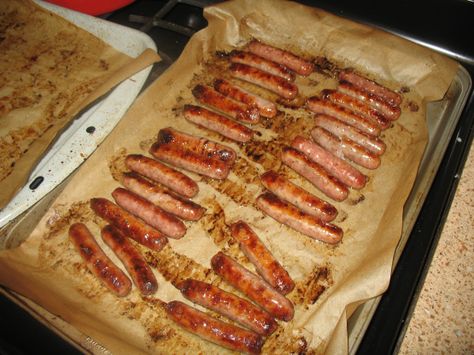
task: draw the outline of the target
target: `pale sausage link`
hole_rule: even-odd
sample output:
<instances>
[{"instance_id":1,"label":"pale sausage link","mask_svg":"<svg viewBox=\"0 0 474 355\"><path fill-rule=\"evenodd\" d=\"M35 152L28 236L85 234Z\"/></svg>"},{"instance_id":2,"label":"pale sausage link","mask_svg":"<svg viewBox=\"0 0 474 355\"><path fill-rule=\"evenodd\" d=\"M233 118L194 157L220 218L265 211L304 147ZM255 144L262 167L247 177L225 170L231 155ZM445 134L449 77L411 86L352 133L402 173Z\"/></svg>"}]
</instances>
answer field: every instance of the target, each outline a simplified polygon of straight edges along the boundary
<instances>
[{"instance_id":1,"label":"pale sausage link","mask_svg":"<svg viewBox=\"0 0 474 355\"><path fill-rule=\"evenodd\" d=\"M129 169L149 178L188 198L193 197L198 193L199 189L197 183L184 174L161 163L151 158L137 154L131 154L126 157L125 162L126 165Z\"/></svg>"},{"instance_id":2,"label":"pale sausage link","mask_svg":"<svg viewBox=\"0 0 474 355\"><path fill-rule=\"evenodd\" d=\"M165 211L156 205L135 193L120 187L115 189L112 193L113 198L118 205L130 213L139 218L149 225L171 238L180 239L186 234L186 227L182 221L175 216Z\"/></svg>"},{"instance_id":3,"label":"pale sausage link","mask_svg":"<svg viewBox=\"0 0 474 355\"><path fill-rule=\"evenodd\" d=\"M356 128L343 122L334 117L322 114L315 115L315 124L325 129L341 139L346 138L364 147L371 152L377 155L382 155L386 149L386 145L380 138L371 136L360 131Z\"/></svg>"},{"instance_id":4,"label":"pale sausage link","mask_svg":"<svg viewBox=\"0 0 474 355\"><path fill-rule=\"evenodd\" d=\"M234 50L230 53L229 58L231 62L236 63L245 64L259 69L274 75L280 76L288 81L295 81L295 74L286 67L273 61L263 58L263 57L250 52L238 51L239 50Z\"/></svg>"},{"instance_id":5,"label":"pale sausage link","mask_svg":"<svg viewBox=\"0 0 474 355\"><path fill-rule=\"evenodd\" d=\"M322 127L317 126L311 131L311 135L316 143L340 158L345 158L359 165L368 169L376 169L380 164L380 157L364 147L345 137L340 138L336 136Z\"/></svg>"},{"instance_id":6,"label":"pale sausage link","mask_svg":"<svg viewBox=\"0 0 474 355\"><path fill-rule=\"evenodd\" d=\"M183 111L184 117L189 121L197 125L218 133L223 136L238 142L242 142L244 143L252 139L254 133L253 130L231 119L219 114L201 107L193 105L185 105Z\"/></svg>"},{"instance_id":7,"label":"pale sausage link","mask_svg":"<svg viewBox=\"0 0 474 355\"><path fill-rule=\"evenodd\" d=\"M329 197L337 201L344 201L348 196L349 192L347 186L331 175L320 165L314 162L304 154L293 148L289 147L283 147L281 158L282 162L294 170L309 181L317 188Z\"/></svg>"},{"instance_id":8,"label":"pale sausage link","mask_svg":"<svg viewBox=\"0 0 474 355\"><path fill-rule=\"evenodd\" d=\"M298 87L293 83L287 81L283 78L244 64L234 63L229 68L230 73L233 77L250 83L256 85L273 92L286 99L295 99L298 93Z\"/></svg>"},{"instance_id":9,"label":"pale sausage link","mask_svg":"<svg viewBox=\"0 0 474 355\"><path fill-rule=\"evenodd\" d=\"M402 101L402 97L397 93L373 81L358 74L351 70L344 70L339 73L339 80L348 82L359 88L379 97L383 100L392 105L396 106L400 105Z\"/></svg>"},{"instance_id":10,"label":"pale sausage link","mask_svg":"<svg viewBox=\"0 0 474 355\"><path fill-rule=\"evenodd\" d=\"M393 121L394 120L398 119L401 113L401 110L399 106L395 106L381 99L377 96L369 92L362 90L350 83L345 81L341 81L338 86L339 91L352 96L368 104L377 110L387 118Z\"/></svg>"},{"instance_id":11,"label":"pale sausage link","mask_svg":"<svg viewBox=\"0 0 474 355\"><path fill-rule=\"evenodd\" d=\"M319 164L330 174L346 185L353 188L360 189L364 187L367 181L367 177L346 161L336 156L312 141L312 140L297 135L292 141L291 146L303 153L313 161Z\"/></svg>"},{"instance_id":12,"label":"pale sausage link","mask_svg":"<svg viewBox=\"0 0 474 355\"><path fill-rule=\"evenodd\" d=\"M195 203L169 191L155 184L133 172L125 173L122 176L121 182L125 187L153 203L159 206L164 210L184 220L196 221L200 219L205 212L205 208Z\"/></svg>"},{"instance_id":13,"label":"pale sausage link","mask_svg":"<svg viewBox=\"0 0 474 355\"><path fill-rule=\"evenodd\" d=\"M287 67L297 73L301 75L306 76L310 74L314 71L314 64L288 51L277 48L261 42L254 39L248 46L249 51L266 59L271 60Z\"/></svg>"},{"instance_id":14,"label":"pale sausage link","mask_svg":"<svg viewBox=\"0 0 474 355\"><path fill-rule=\"evenodd\" d=\"M327 115L332 116L342 121L347 124L352 126L365 133L375 137L380 135L381 130L379 126L366 118L356 114L349 110L341 106L315 96L307 99L306 104L309 109L310 110L318 114L323 114Z\"/></svg>"},{"instance_id":15,"label":"pale sausage link","mask_svg":"<svg viewBox=\"0 0 474 355\"><path fill-rule=\"evenodd\" d=\"M343 236L343 232L341 228L332 224L324 222L313 216L305 213L292 205L281 200L276 196L269 192L261 194L257 199L257 206L266 214L273 218L277 221L293 229L314 239L316 239L329 244L335 244L339 243Z\"/></svg>"}]
</instances>

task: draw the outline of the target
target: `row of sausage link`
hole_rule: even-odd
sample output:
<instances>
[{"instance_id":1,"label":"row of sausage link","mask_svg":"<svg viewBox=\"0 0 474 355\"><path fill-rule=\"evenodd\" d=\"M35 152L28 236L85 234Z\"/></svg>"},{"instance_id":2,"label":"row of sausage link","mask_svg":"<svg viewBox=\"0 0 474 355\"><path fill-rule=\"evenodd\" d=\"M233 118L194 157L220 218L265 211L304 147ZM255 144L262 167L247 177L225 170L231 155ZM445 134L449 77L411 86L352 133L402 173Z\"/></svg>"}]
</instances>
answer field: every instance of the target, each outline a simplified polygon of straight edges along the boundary
<instances>
[{"instance_id":1,"label":"row of sausage link","mask_svg":"<svg viewBox=\"0 0 474 355\"><path fill-rule=\"evenodd\" d=\"M103 239L119 257L134 282L145 296L156 292L157 284L149 267L126 237L155 250L161 250L169 238L182 238L186 232L186 225L180 220L197 221L206 210L189 199L197 195L198 187L195 181L174 168L221 180L227 178L237 157L236 152L226 145L167 127L161 130L149 151L153 158L135 154L127 156L125 164L132 171L122 174L121 182L124 187L115 189L112 194L116 204L104 198L91 199L91 206L95 213L109 223L102 231ZM311 137L297 136L281 153L281 160L333 200L344 201L351 189L362 189L368 178L350 163L374 170L380 165L380 157L387 147L378 136L401 114L397 94L351 71L341 71L338 90L323 90L320 96L306 99L306 107L317 115ZM245 299L202 280L188 279L176 285L184 297L239 324L224 322L179 301L172 301L165 306L170 318L185 329L219 345L242 352L259 353L264 343L264 337L271 335L278 326L276 320L289 321L294 317L294 305L284 296L294 288L293 280L252 229L243 220L230 225L232 237L239 243L241 251L255 268L255 274L221 251L211 258L212 269L230 286L245 295ZM278 112L276 104L231 81L218 78L210 86L199 84L193 88L192 94L201 106L190 104L184 106L183 117L190 122L243 145L254 138L255 131L249 125L259 124L260 117L273 118ZM260 177L262 185L268 190L256 198L257 207L272 218L308 236L330 244L337 244L343 237L342 229L331 223L337 215L336 208L274 171L268 171ZM312 63L287 51L253 40L244 51L233 51L228 55L230 76L270 91L288 101L298 96L297 75L309 76L315 68ZM104 254L85 225L77 224L70 227L71 239L91 270L110 289L120 296L128 295L131 287L130 281Z\"/></svg>"}]
</instances>

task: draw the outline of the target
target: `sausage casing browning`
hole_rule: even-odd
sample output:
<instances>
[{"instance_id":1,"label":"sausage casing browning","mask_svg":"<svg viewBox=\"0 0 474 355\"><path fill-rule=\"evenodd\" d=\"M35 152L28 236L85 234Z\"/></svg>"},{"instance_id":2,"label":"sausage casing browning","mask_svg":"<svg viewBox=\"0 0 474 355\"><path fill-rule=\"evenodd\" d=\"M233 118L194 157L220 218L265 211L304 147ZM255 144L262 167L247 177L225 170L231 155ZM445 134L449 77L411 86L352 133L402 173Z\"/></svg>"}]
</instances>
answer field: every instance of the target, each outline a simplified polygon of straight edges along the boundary
<instances>
[{"instance_id":1,"label":"sausage casing browning","mask_svg":"<svg viewBox=\"0 0 474 355\"><path fill-rule=\"evenodd\" d=\"M334 219L337 215L337 209L329 203L320 199L302 188L294 184L284 177L275 172L270 170L261 175L261 182L268 190L282 199L296 206L301 210L322 220L323 221L328 222Z\"/></svg>"},{"instance_id":2,"label":"sausage casing browning","mask_svg":"<svg viewBox=\"0 0 474 355\"><path fill-rule=\"evenodd\" d=\"M381 99L377 96L366 91L362 90L348 82L343 81L339 83L338 88L339 91L352 96L368 104L377 110L387 118L393 121L399 118L401 111L400 107L392 105L385 101Z\"/></svg>"},{"instance_id":3,"label":"sausage casing browning","mask_svg":"<svg viewBox=\"0 0 474 355\"><path fill-rule=\"evenodd\" d=\"M376 169L380 164L380 157L360 145L345 137L339 138L323 128L316 126L311 132L314 141L324 148L340 158L346 158L359 165L368 169Z\"/></svg>"},{"instance_id":4,"label":"sausage casing browning","mask_svg":"<svg viewBox=\"0 0 474 355\"><path fill-rule=\"evenodd\" d=\"M330 244L337 244L342 239L343 235L342 229L332 224L320 221L321 220L298 209L292 205L281 200L276 196L271 193L267 192L260 195L257 199L257 206L265 213L279 222L288 226L310 237L324 242Z\"/></svg>"},{"instance_id":5,"label":"sausage casing browning","mask_svg":"<svg viewBox=\"0 0 474 355\"><path fill-rule=\"evenodd\" d=\"M233 164L236 158L236 153L232 148L211 140L204 138L191 135L177 130L170 127L159 130L157 143L171 145L178 148L191 151L201 156L212 159L224 162L229 165Z\"/></svg>"},{"instance_id":6,"label":"sausage casing browning","mask_svg":"<svg viewBox=\"0 0 474 355\"><path fill-rule=\"evenodd\" d=\"M169 237L178 239L184 236L186 232L186 227L183 222L173 215L163 210L156 205L142 197L126 189L120 187L115 189L112 193L113 198L118 205L133 215L141 219L150 226L156 229Z\"/></svg>"},{"instance_id":7,"label":"sausage casing browning","mask_svg":"<svg viewBox=\"0 0 474 355\"><path fill-rule=\"evenodd\" d=\"M366 103L357 99L352 96L346 94L336 90L325 89L321 92L321 96L325 99L330 101L354 112L366 118L375 123L383 130L389 128L391 124L391 121L379 112Z\"/></svg>"},{"instance_id":8,"label":"sausage casing browning","mask_svg":"<svg viewBox=\"0 0 474 355\"><path fill-rule=\"evenodd\" d=\"M274 117L277 113L276 105L272 102L263 98L225 80L221 79L216 79L214 82L214 88L219 92L236 100L244 103L247 105L257 107L261 116L270 118Z\"/></svg>"},{"instance_id":9,"label":"sausage casing browning","mask_svg":"<svg viewBox=\"0 0 474 355\"><path fill-rule=\"evenodd\" d=\"M244 64L233 63L229 69L232 76L238 79L249 82L273 92L286 99L294 99L298 93L298 87L293 83L289 82L283 78Z\"/></svg>"},{"instance_id":10,"label":"sausage casing browning","mask_svg":"<svg viewBox=\"0 0 474 355\"><path fill-rule=\"evenodd\" d=\"M312 141L301 136L296 136L292 142L292 147L298 150L315 162L319 164L333 176L346 185L356 189L360 189L364 187L368 178L354 167L347 162L339 158Z\"/></svg>"},{"instance_id":11,"label":"sausage casing browning","mask_svg":"<svg viewBox=\"0 0 474 355\"><path fill-rule=\"evenodd\" d=\"M225 291L208 283L192 279L187 279L179 284L177 287L187 299L191 301L221 314L237 322L245 327L250 329L261 335L268 336L276 330L277 324L273 318L267 313L250 302L231 293Z\"/></svg>"},{"instance_id":12,"label":"sausage casing browning","mask_svg":"<svg viewBox=\"0 0 474 355\"><path fill-rule=\"evenodd\" d=\"M232 236L239 244L240 248L254 266L259 274L274 288L281 293L285 295L292 291L295 285L289 274L275 258L262 242L252 229L243 221L238 221L230 226Z\"/></svg>"},{"instance_id":13,"label":"sausage casing browning","mask_svg":"<svg viewBox=\"0 0 474 355\"><path fill-rule=\"evenodd\" d=\"M312 111L319 114L323 114L327 115L332 116L342 121L347 124L352 126L369 135L376 136L380 135L381 130L379 126L375 123L364 117L354 113L351 111L339 105L333 103L326 100L323 100L318 97L310 97L306 102L308 108Z\"/></svg>"},{"instance_id":14,"label":"sausage casing browning","mask_svg":"<svg viewBox=\"0 0 474 355\"><path fill-rule=\"evenodd\" d=\"M92 198L90 204L93 211L99 216L120 230L124 235L133 239L139 243L153 250L159 251L167 244L167 238L162 234L160 232L149 226L137 218L105 198Z\"/></svg>"},{"instance_id":15,"label":"sausage casing browning","mask_svg":"<svg viewBox=\"0 0 474 355\"><path fill-rule=\"evenodd\" d=\"M196 221L200 219L205 212L206 209L190 200L185 199L178 195L166 190L135 173L131 172L132 173L124 173L121 180L122 184L128 189L155 204L159 206L164 210L184 220Z\"/></svg>"},{"instance_id":16,"label":"sausage casing browning","mask_svg":"<svg viewBox=\"0 0 474 355\"><path fill-rule=\"evenodd\" d=\"M249 128L233 120L219 114L198 106L190 105L185 105L183 111L184 117L189 121L218 133L227 138L240 142L246 142L252 139L254 132Z\"/></svg>"},{"instance_id":17,"label":"sausage casing browning","mask_svg":"<svg viewBox=\"0 0 474 355\"><path fill-rule=\"evenodd\" d=\"M225 179L228 175L230 171L230 166L225 161L213 159L179 147L174 147L169 144L162 144L159 142L155 142L150 149L150 153L158 159L164 161L164 162L186 170L192 172L202 175L217 179Z\"/></svg>"},{"instance_id":18,"label":"sausage casing browning","mask_svg":"<svg viewBox=\"0 0 474 355\"><path fill-rule=\"evenodd\" d=\"M306 155L291 147L284 147L282 153L281 158L282 162L294 170L309 181L317 188L329 197L337 201L344 201L348 196L349 192L347 187L337 179L329 174L327 172L323 167L309 159Z\"/></svg>"},{"instance_id":19,"label":"sausage casing browning","mask_svg":"<svg viewBox=\"0 0 474 355\"><path fill-rule=\"evenodd\" d=\"M192 92L195 98L202 104L216 109L230 116L239 121L252 124L257 123L260 119L259 112L257 108L240 103L225 96L210 87L198 84L193 88Z\"/></svg>"},{"instance_id":20,"label":"sausage casing browning","mask_svg":"<svg viewBox=\"0 0 474 355\"><path fill-rule=\"evenodd\" d=\"M255 54L272 61L276 62L285 66L297 73L301 75L306 76L310 74L314 71L314 67L313 63L309 62L298 56L288 51L277 48L261 42L254 39L248 46L249 51Z\"/></svg>"},{"instance_id":21,"label":"sausage casing browning","mask_svg":"<svg viewBox=\"0 0 474 355\"><path fill-rule=\"evenodd\" d=\"M242 266L233 259L220 252L212 257L211 262L213 270L227 282L234 287L242 292L274 317L286 321L290 321L294 315L294 308L292 303L284 296L275 290L265 281Z\"/></svg>"},{"instance_id":22,"label":"sausage casing browning","mask_svg":"<svg viewBox=\"0 0 474 355\"><path fill-rule=\"evenodd\" d=\"M111 291L118 296L123 297L130 293L132 285L130 279L125 275L123 271L110 260L97 243L94 237L84 223L73 223L69 229L69 236L70 240L92 274L105 286Z\"/></svg>"},{"instance_id":23,"label":"sausage casing browning","mask_svg":"<svg viewBox=\"0 0 474 355\"><path fill-rule=\"evenodd\" d=\"M358 144L362 146L371 152L377 155L381 155L385 152L386 148L385 144L380 138L371 136L364 133L360 131L356 128L345 123L335 118L327 115L319 114L315 118L316 125L323 128L342 139L342 138L346 138L353 141Z\"/></svg>"},{"instance_id":24,"label":"sausage casing browning","mask_svg":"<svg viewBox=\"0 0 474 355\"><path fill-rule=\"evenodd\" d=\"M158 285L157 281L152 271L141 254L131 243L128 239L124 236L114 227L110 225L106 225L101 232L102 238L107 245L111 248L121 261L142 295L149 295L153 294L157 291Z\"/></svg>"},{"instance_id":25,"label":"sausage casing browning","mask_svg":"<svg viewBox=\"0 0 474 355\"><path fill-rule=\"evenodd\" d=\"M142 155L132 154L126 157L125 162L126 166L133 171L149 178L165 186L183 196L190 198L195 196L199 190L197 183L184 174L161 163L151 158Z\"/></svg>"},{"instance_id":26,"label":"sausage casing browning","mask_svg":"<svg viewBox=\"0 0 474 355\"><path fill-rule=\"evenodd\" d=\"M223 322L204 313L179 301L172 301L167 304L165 309L169 317L175 322L186 330L204 339L234 351L256 354L260 353L263 343L263 339L260 335L245 329Z\"/></svg>"},{"instance_id":27,"label":"sausage casing browning","mask_svg":"<svg viewBox=\"0 0 474 355\"><path fill-rule=\"evenodd\" d=\"M285 67L273 61L265 59L263 57L250 52L248 52L233 50L230 54L229 58L231 62L236 63L245 64L250 66L255 67L266 72L279 76L289 81L295 81L295 74Z\"/></svg>"},{"instance_id":28,"label":"sausage casing browning","mask_svg":"<svg viewBox=\"0 0 474 355\"><path fill-rule=\"evenodd\" d=\"M339 79L342 81L346 81L361 89L373 94L379 97L387 102L392 105L400 105L402 100L401 96L395 92L381 85L350 70L344 70L339 73Z\"/></svg>"}]
</instances>

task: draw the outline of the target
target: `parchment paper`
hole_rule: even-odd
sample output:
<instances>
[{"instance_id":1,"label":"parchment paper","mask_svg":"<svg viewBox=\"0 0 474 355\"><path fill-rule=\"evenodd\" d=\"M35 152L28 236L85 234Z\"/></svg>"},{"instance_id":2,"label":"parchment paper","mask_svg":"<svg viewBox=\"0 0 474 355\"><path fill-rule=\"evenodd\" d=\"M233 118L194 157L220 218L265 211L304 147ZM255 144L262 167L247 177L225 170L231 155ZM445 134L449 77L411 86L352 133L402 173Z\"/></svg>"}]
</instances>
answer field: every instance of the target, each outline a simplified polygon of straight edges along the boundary
<instances>
[{"instance_id":1,"label":"parchment paper","mask_svg":"<svg viewBox=\"0 0 474 355\"><path fill-rule=\"evenodd\" d=\"M219 250L223 250L249 268L254 270L230 238L227 225L239 219L246 220L296 281L296 289L287 296L295 305L295 319L288 323L281 322L278 330L266 340L263 351L270 354L308 351L312 353L347 353L346 318L360 302L383 293L389 282L394 250L400 237L403 206L412 186L427 139L425 108L427 101L441 99L454 76L457 64L441 55L385 33L292 2L243 0L228 2L206 9L209 27L193 36L179 60L154 83L136 102L106 141L81 168L26 241L18 247L0 253L1 283L34 300L93 338L112 353L226 353L223 349L182 330L167 319L162 304L175 299L184 300L173 284L188 276L211 282L228 290L232 290L210 270L209 259ZM185 104L194 102L190 90L196 82L210 82L223 63L213 53L244 45L252 37L312 58L324 56L341 67L352 67L396 91L404 88L401 118L382 135L388 148L377 171L364 171L371 179L363 191L352 191L346 201L334 204L340 213L334 222L345 230L341 245L332 247L308 238L266 217L254 207L255 197L263 190L257 176L270 167L323 198L312 186L278 163L278 153L281 145L297 134L307 134L313 125L312 115L303 108L292 109L279 106L283 114L254 128L261 133L251 144L239 146L229 141L223 142L239 151L239 157L229 178L223 183L188 174L199 181L200 192L194 200L208 209L201 222L189 223L187 235L182 240L173 240L159 253L140 248L156 273L160 286L156 295L143 299L135 289L125 299L118 299L105 290L86 269L68 241L67 230L71 222L84 221L97 237L104 223L91 212L87 201L93 197L107 197L119 183L115 179L123 168L123 156L128 153L146 154L159 129L167 126L216 140L220 138L185 121L179 110ZM304 96L317 95L321 89L336 85L334 79L318 73L297 81ZM110 251L104 248L114 261L118 261Z\"/></svg>"},{"instance_id":2,"label":"parchment paper","mask_svg":"<svg viewBox=\"0 0 474 355\"><path fill-rule=\"evenodd\" d=\"M98 38L60 17L27 0L7 0L0 3L1 36L0 51L0 152L2 159L0 166L0 208L4 207L27 179L34 166L58 134L79 112L125 79L160 59L153 50L147 50L136 59L116 50Z\"/></svg>"}]
</instances>

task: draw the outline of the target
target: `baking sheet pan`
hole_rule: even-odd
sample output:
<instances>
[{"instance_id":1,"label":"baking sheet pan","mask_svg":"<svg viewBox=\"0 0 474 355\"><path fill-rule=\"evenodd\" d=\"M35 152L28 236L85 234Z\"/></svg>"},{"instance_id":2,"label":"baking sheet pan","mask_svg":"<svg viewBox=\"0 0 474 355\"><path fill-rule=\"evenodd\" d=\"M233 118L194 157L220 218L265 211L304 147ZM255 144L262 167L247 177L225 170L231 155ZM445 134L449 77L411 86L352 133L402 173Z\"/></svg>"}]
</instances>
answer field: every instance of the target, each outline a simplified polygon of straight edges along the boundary
<instances>
[{"instance_id":1,"label":"baking sheet pan","mask_svg":"<svg viewBox=\"0 0 474 355\"><path fill-rule=\"evenodd\" d=\"M425 152L413 190L405 206L402 238L396 251L395 260L398 260L425 198L435 174L438 169L445 150L450 139L465 103L472 84L470 77L466 70L460 66L456 76L443 100L429 104L427 112L427 118L430 140ZM36 319L40 321L47 327L82 351L86 351L95 354L106 354L110 352L93 339L82 333L62 320L31 301L2 287L0 292L5 295L31 314ZM358 308L351 317L348 324L349 342L349 349L351 354L355 353L379 301L380 296L365 303ZM54 199L54 191L43 202ZM7 239L13 242L11 234ZM14 229L10 234L18 230Z\"/></svg>"},{"instance_id":2,"label":"baking sheet pan","mask_svg":"<svg viewBox=\"0 0 474 355\"><path fill-rule=\"evenodd\" d=\"M32 172L28 181L4 209L0 210L0 229L36 203L62 181L86 159L112 130L133 102L143 86L151 70L151 65L121 83L109 94L87 109L82 111L79 115L58 138ZM57 14L98 37L116 49L132 57L138 57L147 47L156 51L156 46L153 40L145 33L90 16L41 1L36 2L41 6Z\"/></svg>"}]
</instances>

